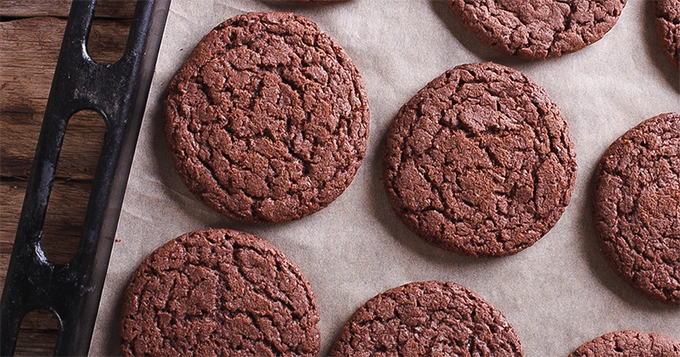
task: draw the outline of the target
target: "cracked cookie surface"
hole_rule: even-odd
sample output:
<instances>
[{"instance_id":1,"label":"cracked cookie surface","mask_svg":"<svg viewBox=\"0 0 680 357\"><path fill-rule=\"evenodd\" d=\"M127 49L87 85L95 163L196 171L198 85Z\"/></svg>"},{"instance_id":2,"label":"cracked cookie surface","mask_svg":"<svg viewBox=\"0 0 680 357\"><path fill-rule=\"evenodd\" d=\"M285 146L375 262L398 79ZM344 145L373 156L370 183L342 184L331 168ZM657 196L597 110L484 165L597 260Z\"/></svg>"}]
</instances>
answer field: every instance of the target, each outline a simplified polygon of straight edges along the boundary
<instances>
[{"instance_id":1,"label":"cracked cookie surface","mask_svg":"<svg viewBox=\"0 0 680 357\"><path fill-rule=\"evenodd\" d=\"M223 229L197 231L178 237L159 248L143 261L133 275L124 294L120 328L122 353L127 356L208 356L212 355L267 356L316 356L320 348L319 317L314 294L298 267L271 244L251 234Z\"/></svg>"},{"instance_id":2,"label":"cracked cookie surface","mask_svg":"<svg viewBox=\"0 0 680 357\"><path fill-rule=\"evenodd\" d=\"M674 304L680 304L680 114L666 113L643 121L616 140L603 155L596 172L593 202L593 221L600 240L600 249L614 270L638 291L651 298Z\"/></svg>"},{"instance_id":3,"label":"cracked cookie surface","mask_svg":"<svg viewBox=\"0 0 680 357\"><path fill-rule=\"evenodd\" d=\"M575 184L576 170L575 150L567 124L556 106L544 90L519 71L493 63L462 65L446 72L431 82L401 108L387 134L384 157L383 176L387 194L397 215L415 233L433 245L465 255L477 257L502 256L516 253L532 245L553 227L568 205Z\"/></svg>"},{"instance_id":4,"label":"cracked cookie surface","mask_svg":"<svg viewBox=\"0 0 680 357\"><path fill-rule=\"evenodd\" d=\"M545 59L576 51L600 39L614 26L626 4L626 0L470 0L448 0L450 6L460 20L470 32L482 41L503 53L529 59Z\"/></svg>"},{"instance_id":5,"label":"cracked cookie surface","mask_svg":"<svg viewBox=\"0 0 680 357\"><path fill-rule=\"evenodd\" d=\"M667 336L659 334L649 334L631 330L623 330L621 331L611 332L585 343L568 357L680 357L680 343Z\"/></svg>"},{"instance_id":6,"label":"cracked cookie surface","mask_svg":"<svg viewBox=\"0 0 680 357\"><path fill-rule=\"evenodd\" d=\"M654 0L652 3L654 12L657 34L663 49L667 56L676 68L680 70L680 0Z\"/></svg>"},{"instance_id":7,"label":"cracked cookie surface","mask_svg":"<svg viewBox=\"0 0 680 357\"><path fill-rule=\"evenodd\" d=\"M369 110L362 78L347 54L331 37L320 31L315 23L303 17L288 13L248 13L230 19L219 25L202 39L171 81L166 102L166 133L174 161L181 177L191 192L207 205L231 219L252 222L278 222L299 219L326 207L349 186L364 158L369 127Z\"/></svg>"},{"instance_id":8,"label":"cracked cookie surface","mask_svg":"<svg viewBox=\"0 0 680 357\"><path fill-rule=\"evenodd\" d=\"M331 356L494 356L499 357L522 356L523 352L520 341L513 328L499 311L473 292L459 284L428 281L406 284L384 292L370 299L355 312L343 328L331 351Z\"/></svg>"}]
</instances>

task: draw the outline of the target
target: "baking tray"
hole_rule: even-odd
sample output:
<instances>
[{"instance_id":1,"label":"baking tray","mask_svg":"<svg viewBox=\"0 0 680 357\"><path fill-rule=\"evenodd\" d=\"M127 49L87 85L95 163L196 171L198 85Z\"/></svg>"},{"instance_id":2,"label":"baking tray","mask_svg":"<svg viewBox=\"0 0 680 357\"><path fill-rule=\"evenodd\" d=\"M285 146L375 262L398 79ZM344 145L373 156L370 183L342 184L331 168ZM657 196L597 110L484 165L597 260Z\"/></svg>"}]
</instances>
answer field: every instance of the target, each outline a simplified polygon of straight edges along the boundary
<instances>
[{"instance_id":1,"label":"baking tray","mask_svg":"<svg viewBox=\"0 0 680 357\"><path fill-rule=\"evenodd\" d=\"M575 53L544 61L527 61L500 54L473 37L455 17L445 0L350 0L333 4L302 4L289 0L176 0L172 3L134 161L113 251L93 339L93 354L119 355L118 324L121 300L126 283L138 264L154 249L186 232L209 227L238 229L260 236L277 246L286 256L296 262L309 281L318 299L323 357L344 324L355 309L377 293L410 281L437 280L456 282L470 288L501 311L518 332L527 356L567 356L579 345L606 332L624 329L663 333L680 341L680 308L649 300L636 293L608 267L598 249L589 214L591 181L598 160L612 141L641 121L663 112L680 111L680 77L659 47L649 0L629 0L616 26L599 41ZM352 184L338 199L319 212L295 222L261 225L232 222L206 207L188 191L174 168L165 138L162 103L168 82L203 35L225 19L248 11L292 11L313 20L346 50L364 77L371 113L371 124L366 157ZM556 226L533 246L513 256L496 259L471 259L432 247L411 233L391 210L381 182L382 146L387 129L401 106L431 80L458 64L492 61L518 69L547 90L569 124L576 145L578 168L576 187L570 204Z\"/></svg>"},{"instance_id":2,"label":"baking tray","mask_svg":"<svg viewBox=\"0 0 680 357\"><path fill-rule=\"evenodd\" d=\"M21 319L29 312L36 309L44 309L53 312L59 321L60 332L55 351L55 355L87 355L89 348L124 194L167 16L171 0L141 0L137 2L124 53L120 60L110 65L99 65L87 54L87 40L94 16L97 0L79 0L72 3L39 137L8 269L0 309L0 355L13 355ZM53 264L46 257L40 245L43 225L60 152L69 118L75 113L86 108L101 113L107 127L89 198L83 233L75 256L66 264Z\"/></svg>"}]
</instances>

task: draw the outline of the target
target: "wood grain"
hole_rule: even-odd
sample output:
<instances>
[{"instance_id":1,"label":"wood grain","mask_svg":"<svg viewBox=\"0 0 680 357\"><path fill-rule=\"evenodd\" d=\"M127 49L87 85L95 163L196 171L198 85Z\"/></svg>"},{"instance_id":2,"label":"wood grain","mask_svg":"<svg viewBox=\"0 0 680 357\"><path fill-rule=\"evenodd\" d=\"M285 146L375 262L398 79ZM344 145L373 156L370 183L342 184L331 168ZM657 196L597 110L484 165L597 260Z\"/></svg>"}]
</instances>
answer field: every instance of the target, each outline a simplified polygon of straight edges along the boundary
<instances>
[{"instance_id":1,"label":"wood grain","mask_svg":"<svg viewBox=\"0 0 680 357\"><path fill-rule=\"evenodd\" d=\"M24 195L60 47L71 0L0 0L0 7L0 136L0 292L3 288ZM99 114L92 111L81 111L70 118L57 169L57 176L50 199L41 244L49 260L56 264L66 262L75 254L81 234L90 191L105 129L105 123ZM99 0L94 16L108 19L95 19L88 41L88 52L95 61L102 64L114 63L123 54L134 6L134 0ZM33 311L22 322L15 355L52 355L59 331L57 319L47 311Z\"/></svg>"},{"instance_id":2,"label":"wood grain","mask_svg":"<svg viewBox=\"0 0 680 357\"><path fill-rule=\"evenodd\" d=\"M41 241L41 245L49 261L55 264L62 264L68 262L76 252L78 243L82 234L83 224L90 192L92 186L91 181L67 181L59 180L54 184L48 205L43 231L43 237ZM0 219L3 223L0 229L1 241L13 241L15 235L21 209L21 205L14 204L14 202L22 203L26 187L26 182L0 182L0 206L4 207L0 213ZM6 251L10 244L4 244L0 251L0 257L12 252ZM3 264L0 278L4 283L7 266Z\"/></svg>"},{"instance_id":3,"label":"wood grain","mask_svg":"<svg viewBox=\"0 0 680 357\"><path fill-rule=\"evenodd\" d=\"M0 16L7 17L43 17L47 16L56 17L67 17L71 6L71 0L2 0L0 3ZM135 4L135 0L99 0L97 6L95 14L96 17L120 19L128 19L132 18Z\"/></svg>"},{"instance_id":4,"label":"wood grain","mask_svg":"<svg viewBox=\"0 0 680 357\"><path fill-rule=\"evenodd\" d=\"M66 20L51 18L30 18L0 23L0 48L7 49L0 52L0 109L0 131L4 138L11 138L0 142L0 155L2 162L0 173L1 177L28 177L34 154L61 42ZM100 151L101 141L89 139L102 133L105 125L99 114L91 111L78 113L71 118L66 136L79 146L79 150L64 150L60 156L59 167L68 167L73 169L59 171L58 176L68 179L92 179L94 171L82 167L94 168L90 161L95 161ZM125 22L102 20L94 23L90 38L90 55L104 63L114 63L123 53L129 25Z\"/></svg>"},{"instance_id":5,"label":"wood grain","mask_svg":"<svg viewBox=\"0 0 680 357\"><path fill-rule=\"evenodd\" d=\"M0 288L4 288L4 283L6 278L6 274L14 239L16 232L17 224L26 188L26 182L14 182L0 181L0 273Z\"/></svg>"},{"instance_id":6,"label":"wood grain","mask_svg":"<svg viewBox=\"0 0 680 357\"><path fill-rule=\"evenodd\" d=\"M59 333L58 323L54 315L45 311L32 311L23 318L15 350L15 356L43 356L52 355ZM5 280L18 220L26 187L26 182L14 182L0 181L0 288L4 287ZM54 252L64 248L51 249L52 255L64 259L64 253ZM55 240L51 239L48 245L55 245ZM72 254L66 251L65 255ZM52 213L52 219L56 218Z\"/></svg>"},{"instance_id":7,"label":"wood grain","mask_svg":"<svg viewBox=\"0 0 680 357\"><path fill-rule=\"evenodd\" d=\"M25 316L22 322L22 329L19 334L18 341L15 351L15 356L38 356L52 354L57 341L59 330L59 323L56 317L50 312L43 310L34 310Z\"/></svg>"}]
</instances>

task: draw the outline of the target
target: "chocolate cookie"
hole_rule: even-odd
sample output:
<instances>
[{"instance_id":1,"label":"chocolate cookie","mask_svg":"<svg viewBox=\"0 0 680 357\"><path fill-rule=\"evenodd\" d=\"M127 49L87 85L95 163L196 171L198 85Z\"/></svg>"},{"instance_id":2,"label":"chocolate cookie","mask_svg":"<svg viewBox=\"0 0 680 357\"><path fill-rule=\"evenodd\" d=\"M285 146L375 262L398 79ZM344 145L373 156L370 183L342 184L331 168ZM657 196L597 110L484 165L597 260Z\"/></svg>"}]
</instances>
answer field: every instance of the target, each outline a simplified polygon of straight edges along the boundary
<instances>
[{"instance_id":1,"label":"chocolate cookie","mask_svg":"<svg viewBox=\"0 0 680 357\"><path fill-rule=\"evenodd\" d=\"M462 65L446 72L428 84L401 108L388 132L385 149L383 173L387 194L396 213L407 226L425 240L439 247L473 257L502 256L516 253L532 245L553 227L569 203L576 179L575 150L567 124L545 91L522 73L508 67L492 63Z\"/></svg>"},{"instance_id":2,"label":"chocolate cookie","mask_svg":"<svg viewBox=\"0 0 680 357\"><path fill-rule=\"evenodd\" d=\"M386 291L372 298L357 310L343 328L331 351L331 356L491 356L497 357L512 356L522 356L523 352L520 341L513 328L501 313L473 292L458 284L429 281L408 284Z\"/></svg>"},{"instance_id":3,"label":"chocolate cookie","mask_svg":"<svg viewBox=\"0 0 680 357\"><path fill-rule=\"evenodd\" d=\"M680 69L680 0L654 0L652 3L654 11L657 33L663 49L666 54L676 68Z\"/></svg>"},{"instance_id":4,"label":"chocolate cookie","mask_svg":"<svg viewBox=\"0 0 680 357\"><path fill-rule=\"evenodd\" d=\"M674 304L680 304L680 114L666 113L646 120L624 134L609 147L600 162L596 172L593 205L593 219L596 232L600 239L601 251L615 271L640 292L651 298Z\"/></svg>"},{"instance_id":5,"label":"chocolate cookie","mask_svg":"<svg viewBox=\"0 0 680 357\"><path fill-rule=\"evenodd\" d=\"M191 192L207 205L233 220L261 222L278 222L298 219L324 208L340 195L352 181L364 157L369 126L369 110L363 82L359 72L343 49L311 20L289 13L248 13L230 19L217 26L203 38L169 84L165 110L167 138L177 170Z\"/></svg>"},{"instance_id":6,"label":"chocolate cookie","mask_svg":"<svg viewBox=\"0 0 680 357\"><path fill-rule=\"evenodd\" d=\"M196 231L176 238L156 250L136 270L124 294L120 329L122 354L129 356L207 356L214 355L265 356L315 356L320 349L319 318L315 298L309 284L296 265L272 245L254 235L236 231L215 229Z\"/></svg>"},{"instance_id":7,"label":"chocolate cookie","mask_svg":"<svg viewBox=\"0 0 680 357\"><path fill-rule=\"evenodd\" d=\"M614 26L626 4L626 0L572 0L568 1L552 0L496 0L492 1L482 0L448 0L453 11L468 30L482 41L503 53L529 59L545 59L576 51L600 39Z\"/></svg>"},{"instance_id":8,"label":"chocolate cookie","mask_svg":"<svg viewBox=\"0 0 680 357\"><path fill-rule=\"evenodd\" d=\"M582 345L568 357L680 357L680 343L667 336L656 334L650 334L629 330L624 330L605 334Z\"/></svg>"}]
</instances>

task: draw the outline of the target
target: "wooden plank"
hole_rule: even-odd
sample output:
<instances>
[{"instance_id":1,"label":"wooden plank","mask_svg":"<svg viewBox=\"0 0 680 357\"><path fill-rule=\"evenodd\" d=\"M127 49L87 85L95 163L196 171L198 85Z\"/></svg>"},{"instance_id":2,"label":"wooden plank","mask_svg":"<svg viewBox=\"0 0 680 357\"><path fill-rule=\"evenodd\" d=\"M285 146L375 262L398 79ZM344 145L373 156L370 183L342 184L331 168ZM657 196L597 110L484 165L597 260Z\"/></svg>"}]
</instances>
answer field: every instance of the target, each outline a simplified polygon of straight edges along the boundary
<instances>
[{"instance_id":1,"label":"wooden plank","mask_svg":"<svg viewBox=\"0 0 680 357\"><path fill-rule=\"evenodd\" d=\"M2 96L0 102L3 110L35 113L39 109L43 109L48 95L64 32L66 20L54 18L30 18L18 20L0 22L0 46L4 50L0 52L0 72ZM125 47L129 30L130 21L94 20L88 43L88 51L91 57L99 63L106 64L114 63L121 57Z\"/></svg>"},{"instance_id":2,"label":"wooden plank","mask_svg":"<svg viewBox=\"0 0 680 357\"><path fill-rule=\"evenodd\" d=\"M21 322L21 327L25 329L32 330L52 330L59 331L60 327L59 322L56 316L52 313L46 310L35 310L25 315Z\"/></svg>"},{"instance_id":3,"label":"wooden plank","mask_svg":"<svg viewBox=\"0 0 680 357\"><path fill-rule=\"evenodd\" d=\"M22 326L19 332L15 349L14 356L53 356L59 334L59 329L27 329Z\"/></svg>"},{"instance_id":4,"label":"wooden plank","mask_svg":"<svg viewBox=\"0 0 680 357\"><path fill-rule=\"evenodd\" d=\"M20 329L14 356L50 356L54 354L54 351L59 334L59 330L46 330L42 329L38 330L26 329Z\"/></svg>"},{"instance_id":5,"label":"wooden plank","mask_svg":"<svg viewBox=\"0 0 680 357\"><path fill-rule=\"evenodd\" d=\"M45 16L62 17L67 17L71 6L71 0L4 0L0 2L0 17L41 17ZM95 17L100 17L122 19L129 19L133 17L135 0L99 0L97 6L95 13Z\"/></svg>"},{"instance_id":6,"label":"wooden plank","mask_svg":"<svg viewBox=\"0 0 680 357\"><path fill-rule=\"evenodd\" d=\"M41 245L48 260L56 264L62 264L68 262L76 254L83 231L83 224L85 219L90 192L92 186L91 182L68 181L62 182L55 182L51 193L44 224Z\"/></svg>"},{"instance_id":7,"label":"wooden plank","mask_svg":"<svg viewBox=\"0 0 680 357\"><path fill-rule=\"evenodd\" d=\"M48 259L55 264L67 263L75 254L82 232L91 186L91 182L69 181L56 181L53 187L44 224L41 245ZM0 181L0 223L0 281L0 290L4 285L9 259L14 240L26 188L26 182L21 181L17 182Z\"/></svg>"},{"instance_id":8,"label":"wooden plank","mask_svg":"<svg viewBox=\"0 0 680 357\"><path fill-rule=\"evenodd\" d=\"M5 112L37 113L43 110L45 105L57 60L66 21L54 18L40 18L9 21L0 23L0 46L4 49L0 53L0 83L0 108Z\"/></svg>"},{"instance_id":9,"label":"wooden plank","mask_svg":"<svg viewBox=\"0 0 680 357\"><path fill-rule=\"evenodd\" d=\"M6 274L12 249L24 196L26 188L26 182L12 182L0 181L0 208L0 289L4 289L4 285L6 278Z\"/></svg>"},{"instance_id":10,"label":"wooden plank","mask_svg":"<svg viewBox=\"0 0 680 357\"><path fill-rule=\"evenodd\" d=\"M69 180L89 180L93 179L106 127L102 118L98 113L91 111L82 111L75 114L70 119L62 146L56 174L57 178ZM26 179L29 175L38 138L42 118L42 114L16 113L4 113L12 120L17 120L12 123L0 119L0 129L4 140L0 143L2 164L0 171L2 177L8 177ZM40 120L34 117L40 114Z\"/></svg>"},{"instance_id":11,"label":"wooden plank","mask_svg":"<svg viewBox=\"0 0 680 357\"><path fill-rule=\"evenodd\" d=\"M26 179L30 170L65 26L67 20L46 17L19 19L0 22L0 130L2 137L0 144L0 260L0 292L3 288L26 186ZM54 185L45 222L42 245L48 258L54 263L64 263L74 255L80 238L91 184L105 126L99 114L92 112L79 112L70 119L57 170L58 178ZM53 315L46 312L33 312L23 319L15 355L52 355L59 332ZM95 61L105 64L115 62L123 53L130 20L95 20L88 42L88 50ZM66 16L71 0L0 0L0 16L22 17L27 16ZM126 18L132 15L130 1L100 1L95 15Z\"/></svg>"},{"instance_id":12,"label":"wooden plank","mask_svg":"<svg viewBox=\"0 0 680 357\"><path fill-rule=\"evenodd\" d=\"M0 176L5 177L27 177L32 163L57 58L66 21L54 18L31 18L0 23L0 68L0 109L0 130L3 134L3 139L0 143ZM105 125L98 113L90 112L79 112L70 120L64 146L60 157L58 175L65 178L82 180L92 179L96 160L100 151L101 141ZM100 62L113 63L121 56L124 50L129 25L127 21L100 20L95 22L89 39L92 56ZM77 145L75 150L67 150L70 143Z\"/></svg>"}]
</instances>

